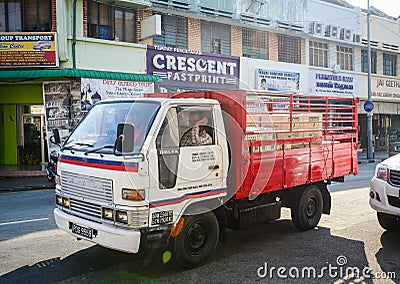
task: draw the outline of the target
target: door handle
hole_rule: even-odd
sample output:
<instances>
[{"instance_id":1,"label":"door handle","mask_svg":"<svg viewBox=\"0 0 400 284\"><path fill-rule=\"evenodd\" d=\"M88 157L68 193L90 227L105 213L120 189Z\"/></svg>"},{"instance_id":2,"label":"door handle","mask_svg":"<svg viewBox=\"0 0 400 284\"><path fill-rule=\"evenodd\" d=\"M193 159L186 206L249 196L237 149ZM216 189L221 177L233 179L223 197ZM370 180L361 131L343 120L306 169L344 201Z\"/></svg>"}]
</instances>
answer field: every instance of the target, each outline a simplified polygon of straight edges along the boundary
<instances>
[{"instance_id":1,"label":"door handle","mask_svg":"<svg viewBox=\"0 0 400 284\"><path fill-rule=\"evenodd\" d=\"M219 165L212 165L214 166L209 166L208 169L211 170L219 169Z\"/></svg>"}]
</instances>

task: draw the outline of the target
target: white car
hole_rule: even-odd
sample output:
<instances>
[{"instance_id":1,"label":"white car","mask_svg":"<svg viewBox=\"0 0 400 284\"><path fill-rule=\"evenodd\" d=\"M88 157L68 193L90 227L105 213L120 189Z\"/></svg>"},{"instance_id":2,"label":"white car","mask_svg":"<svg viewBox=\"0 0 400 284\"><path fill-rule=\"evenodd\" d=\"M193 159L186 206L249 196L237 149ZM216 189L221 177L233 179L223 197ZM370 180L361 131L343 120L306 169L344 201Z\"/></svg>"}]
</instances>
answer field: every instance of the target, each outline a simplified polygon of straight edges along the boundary
<instances>
[{"instance_id":1,"label":"white car","mask_svg":"<svg viewBox=\"0 0 400 284\"><path fill-rule=\"evenodd\" d=\"M49 41L38 41L33 45L33 49L35 50L50 49L51 47L51 42Z\"/></svg>"},{"instance_id":2,"label":"white car","mask_svg":"<svg viewBox=\"0 0 400 284\"><path fill-rule=\"evenodd\" d=\"M369 202L372 208L377 211L378 220L381 227L389 231L400 231L400 154L391 157L378 164L375 171L375 176L371 179L370 200Z\"/></svg>"}]
</instances>

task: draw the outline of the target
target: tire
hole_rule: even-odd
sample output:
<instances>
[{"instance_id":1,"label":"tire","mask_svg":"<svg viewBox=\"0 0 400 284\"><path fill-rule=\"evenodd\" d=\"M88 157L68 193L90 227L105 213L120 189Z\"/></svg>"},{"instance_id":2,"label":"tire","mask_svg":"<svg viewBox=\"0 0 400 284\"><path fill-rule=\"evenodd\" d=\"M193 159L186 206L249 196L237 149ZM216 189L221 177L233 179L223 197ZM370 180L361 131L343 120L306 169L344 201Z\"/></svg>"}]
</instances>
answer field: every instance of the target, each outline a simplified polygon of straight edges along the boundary
<instances>
[{"instance_id":1,"label":"tire","mask_svg":"<svg viewBox=\"0 0 400 284\"><path fill-rule=\"evenodd\" d=\"M179 234L175 239L175 256L178 262L183 266L187 268L193 268L201 265L205 263L215 250L218 243L219 235L219 226L217 218L213 212L209 212L197 215L189 215L184 217L184 225L181 232Z\"/></svg>"},{"instance_id":2,"label":"tire","mask_svg":"<svg viewBox=\"0 0 400 284\"><path fill-rule=\"evenodd\" d=\"M296 228L301 231L306 231L314 228L319 222L322 214L323 208L323 199L322 194L319 188L314 185L309 185L303 192L298 200L291 209L291 213L292 221Z\"/></svg>"},{"instance_id":3,"label":"tire","mask_svg":"<svg viewBox=\"0 0 400 284\"><path fill-rule=\"evenodd\" d=\"M377 215L378 221L381 227L386 230L392 232L400 232L400 218L396 216L380 212L377 212Z\"/></svg>"},{"instance_id":4,"label":"tire","mask_svg":"<svg viewBox=\"0 0 400 284\"><path fill-rule=\"evenodd\" d=\"M53 174L49 173L48 172L47 177L48 181L52 181L56 178L55 177Z\"/></svg>"}]
</instances>

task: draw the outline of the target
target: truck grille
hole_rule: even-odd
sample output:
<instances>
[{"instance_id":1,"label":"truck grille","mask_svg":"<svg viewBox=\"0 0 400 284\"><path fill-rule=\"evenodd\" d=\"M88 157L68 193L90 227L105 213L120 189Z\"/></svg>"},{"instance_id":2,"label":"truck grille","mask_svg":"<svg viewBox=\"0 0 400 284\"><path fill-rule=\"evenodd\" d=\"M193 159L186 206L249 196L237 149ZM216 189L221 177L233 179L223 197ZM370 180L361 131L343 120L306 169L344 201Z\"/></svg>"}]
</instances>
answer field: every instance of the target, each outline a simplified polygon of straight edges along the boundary
<instances>
[{"instance_id":1,"label":"truck grille","mask_svg":"<svg viewBox=\"0 0 400 284\"><path fill-rule=\"evenodd\" d=\"M96 203L105 204L109 204L113 202L113 181L110 179L108 179L97 177L62 171L61 174L61 186L64 193L71 197L72 201L73 199L80 200L81 204L78 207L86 207L85 204Z\"/></svg>"},{"instance_id":2,"label":"truck grille","mask_svg":"<svg viewBox=\"0 0 400 284\"><path fill-rule=\"evenodd\" d=\"M102 215L102 209L100 205L95 204L87 202L74 199L70 199L70 210L80 215L84 215L96 218L101 219Z\"/></svg>"},{"instance_id":3,"label":"truck grille","mask_svg":"<svg viewBox=\"0 0 400 284\"><path fill-rule=\"evenodd\" d=\"M394 186L400 187L400 171L394 170L390 170L390 184Z\"/></svg>"}]
</instances>

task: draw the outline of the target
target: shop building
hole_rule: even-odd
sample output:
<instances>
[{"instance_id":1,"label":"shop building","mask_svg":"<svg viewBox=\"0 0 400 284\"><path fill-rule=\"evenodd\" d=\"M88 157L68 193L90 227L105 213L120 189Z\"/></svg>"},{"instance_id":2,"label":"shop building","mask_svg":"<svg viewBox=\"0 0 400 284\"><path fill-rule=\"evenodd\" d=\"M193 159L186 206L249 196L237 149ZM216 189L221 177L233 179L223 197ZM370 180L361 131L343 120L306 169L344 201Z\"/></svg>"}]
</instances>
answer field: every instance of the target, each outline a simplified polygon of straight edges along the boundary
<instances>
[{"instance_id":1,"label":"shop building","mask_svg":"<svg viewBox=\"0 0 400 284\"><path fill-rule=\"evenodd\" d=\"M11 1L5 0L0 7L0 86L0 176L19 175L42 175L47 157L47 139L49 135L46 131L44 98L47 90L67 98L82 90L81 79L116 80L127 82L145 82L152 83L162 79L146 74L146 45L140 42L140 24L144 9L152 4L147 1L116 1L110 4L88 0L67 2L52 0L37 1L33 0ZM71 117L71 108L59 105L60 110L53 115ZM59 81L59 86L68 86L60 89L57 87L45 88L51 84Z\"/></svg>"}]
</instances>

